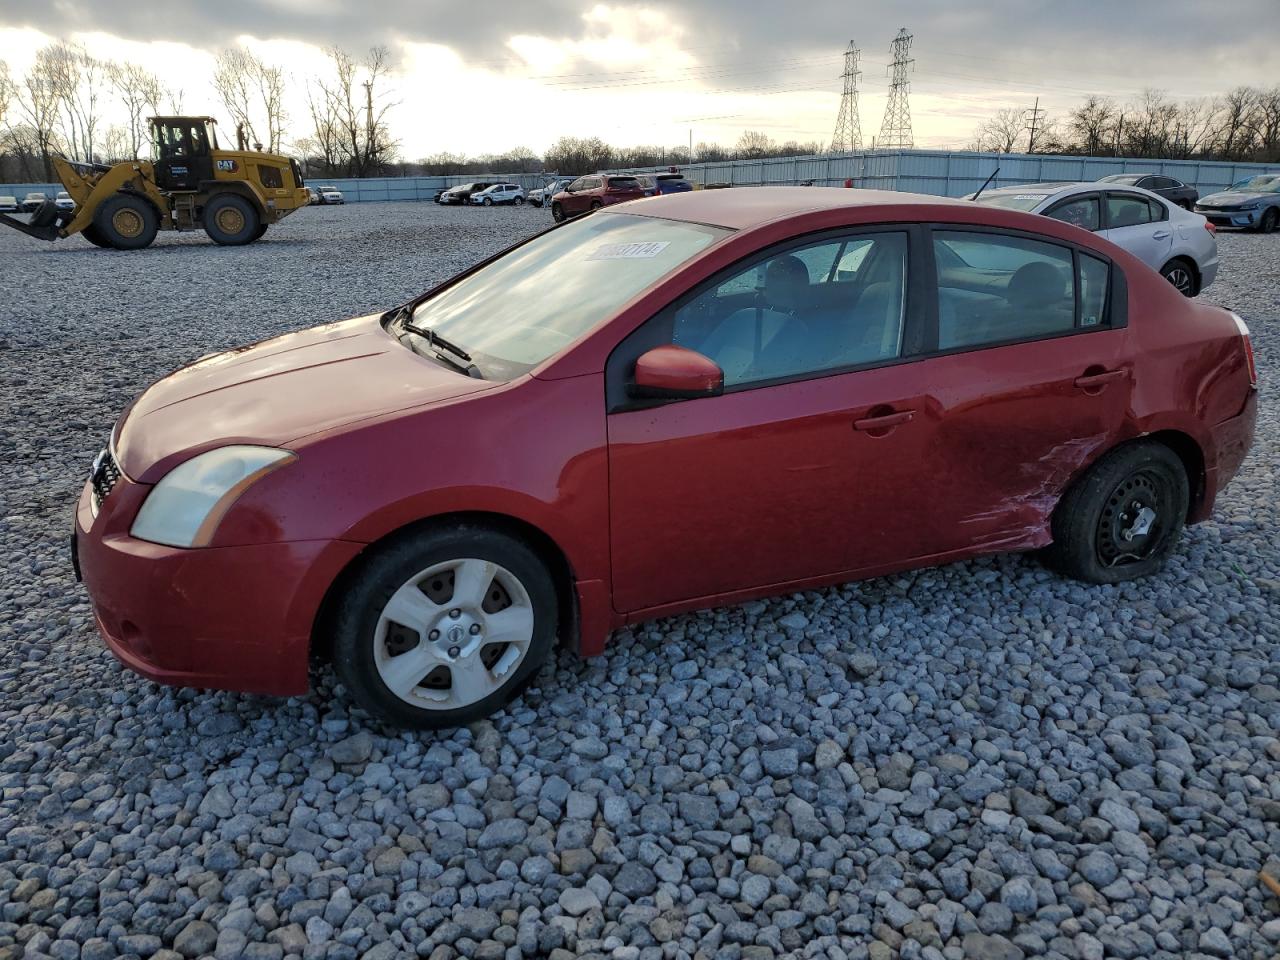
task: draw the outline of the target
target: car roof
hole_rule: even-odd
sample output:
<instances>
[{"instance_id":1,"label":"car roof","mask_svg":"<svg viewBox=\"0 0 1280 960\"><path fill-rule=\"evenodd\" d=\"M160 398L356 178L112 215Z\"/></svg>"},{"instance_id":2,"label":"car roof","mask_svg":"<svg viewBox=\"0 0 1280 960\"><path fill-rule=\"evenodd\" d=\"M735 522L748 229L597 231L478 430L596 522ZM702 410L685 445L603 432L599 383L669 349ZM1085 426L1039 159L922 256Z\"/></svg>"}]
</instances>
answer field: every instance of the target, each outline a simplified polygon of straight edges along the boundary
<instances>
[{"instance_id":1,"label":"car roof","mask_svg":"<svg viewBox=\"0 0 1280 960\"><path fill-rule=\"evenodd\" d=\"M1048 198L1066 197L1075 194L1097 192L1101 190L1112 192L1127 192L1158 200L1162 199L1159 195L1147 189L1132 184L1096 181L1082 182L1037 183L1003 187L984 191L982 196L1018 195L1041 196Z\"/></svg>"},{"instance_id":2,"label":"car roof","mask_svg":"<svg viewBox=\"0 0 1280 960\"><path fill-rule=\"evenodd\" d=\"M970 201L901 192L827 187L787 187L749 187L666 194L627 203L627 211L636 214L738 229L745 229L773 221L820 211L852 207L905 206L919 207L919 219L928 219L934 210L958 207L973 209Z\"/></svg>"}]
</instances>

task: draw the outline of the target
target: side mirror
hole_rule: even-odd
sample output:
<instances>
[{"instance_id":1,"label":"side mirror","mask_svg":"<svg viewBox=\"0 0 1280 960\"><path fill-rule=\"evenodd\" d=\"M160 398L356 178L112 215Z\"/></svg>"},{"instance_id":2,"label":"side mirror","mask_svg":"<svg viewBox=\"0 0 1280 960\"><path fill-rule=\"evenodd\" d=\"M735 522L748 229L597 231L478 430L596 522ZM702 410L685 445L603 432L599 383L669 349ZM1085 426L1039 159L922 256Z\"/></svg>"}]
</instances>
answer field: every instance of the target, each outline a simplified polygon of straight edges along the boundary
<instances>
[{"instance_id":1,"label":"side mirror","mask_svg":"<svg viewBox=\"0 0 1280 960\"><path fill-rule=\"evenodd\" d=\"M717 396L723 393L724 378L722 369L709 358L693 350L676 345L663 345L649 350L636 360L634 375L628 391L633 397L652 399L680 399Z\"/></svg>"}]
</instances>

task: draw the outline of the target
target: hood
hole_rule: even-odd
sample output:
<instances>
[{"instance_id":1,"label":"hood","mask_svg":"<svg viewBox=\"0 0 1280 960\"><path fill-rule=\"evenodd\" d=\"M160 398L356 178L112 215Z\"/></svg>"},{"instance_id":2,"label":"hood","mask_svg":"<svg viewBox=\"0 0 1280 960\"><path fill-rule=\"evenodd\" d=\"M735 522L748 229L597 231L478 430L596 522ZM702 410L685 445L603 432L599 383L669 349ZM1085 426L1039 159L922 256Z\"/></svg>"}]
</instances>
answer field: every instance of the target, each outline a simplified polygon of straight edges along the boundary
<instances>
[{"instance_id":1,"label":"hood","mask_svg":"<svg viewBox=\"0 0 1280 960\"><path fill-rule=\"evenodd\" d=\"M155 383L133 402L120 420L115 438L117 459L125 475L142 482L153 483L179 463L202 451L237 442L281 447L301 437L386 414L443 401L491 388L497 384L468 377L408 350L383 330L377 315L302 330L253 345L206 357Z\"/></svg>"},{"instance_id":2,"label":"hood","mask_svg":"<svg viewBox=\"0 0 1280 960\"><path fill-rule=\"evenodd\" d=\"M1276 194L1260 192L1234 191L1225 191L1202 197L1198 200L1199 205L1216 206L1233 206L1262 199L1280 199Z\"/></svg>"}]
</instances>

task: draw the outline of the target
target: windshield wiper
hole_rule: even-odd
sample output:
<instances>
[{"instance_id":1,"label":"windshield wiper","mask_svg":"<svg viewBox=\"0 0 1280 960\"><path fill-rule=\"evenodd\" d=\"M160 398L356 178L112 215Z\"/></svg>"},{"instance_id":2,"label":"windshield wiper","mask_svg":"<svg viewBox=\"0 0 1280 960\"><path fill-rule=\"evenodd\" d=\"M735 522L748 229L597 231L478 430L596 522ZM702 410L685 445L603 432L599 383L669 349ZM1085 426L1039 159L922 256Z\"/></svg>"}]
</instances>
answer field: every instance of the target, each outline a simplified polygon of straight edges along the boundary
<instances>
[{"instance_id":1,"label":"windshield wiper","mask_svg":"<svg viewBox=\"0 0 1280 960\"><path fill-rule=\"evenodd\" d=\"M424 338L436 357L449 364L472 378L485 379L469 353L429 328L417 325L405 318L401 323L401 329ZM460 363L445 354L451 354L465 363Z\"/></svg>"}]
</instances>

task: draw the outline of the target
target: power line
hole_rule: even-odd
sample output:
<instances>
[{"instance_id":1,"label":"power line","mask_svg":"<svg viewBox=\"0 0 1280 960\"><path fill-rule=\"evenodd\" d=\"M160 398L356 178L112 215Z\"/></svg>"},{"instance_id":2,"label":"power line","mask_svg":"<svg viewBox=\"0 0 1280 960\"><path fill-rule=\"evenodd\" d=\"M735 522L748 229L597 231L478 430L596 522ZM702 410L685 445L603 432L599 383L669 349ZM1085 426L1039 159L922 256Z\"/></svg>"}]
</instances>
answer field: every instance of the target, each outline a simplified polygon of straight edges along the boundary
<instances>
[{"instance_id":1,"label":"power line","mask_svg":"<svg viewBox=\"0 0 1280 960\"><path fill-rule=\"evenodd\" d=\"M909 56L913 36L903 27L899 31L891 46L892 64L892 77L889 96L877 144L881 148L911 148L914 144L908 96L909 92L908 69L914 62Z\"/></svg>"},{"instance_id":2,"label":"power line","mask_svg":"<svg viewBox=\"0 0 1280 960\"><path fill-rule=\"evenodd\" d=\"M857 82L861 73L858 67L860 52L851 39L844 55L843 93L835 127L828 152L832 153L862 150L862 140L859 115Z\"/></svg>"}]
</instances>

